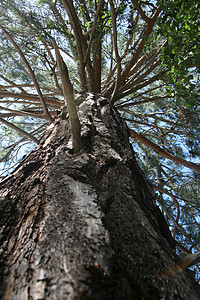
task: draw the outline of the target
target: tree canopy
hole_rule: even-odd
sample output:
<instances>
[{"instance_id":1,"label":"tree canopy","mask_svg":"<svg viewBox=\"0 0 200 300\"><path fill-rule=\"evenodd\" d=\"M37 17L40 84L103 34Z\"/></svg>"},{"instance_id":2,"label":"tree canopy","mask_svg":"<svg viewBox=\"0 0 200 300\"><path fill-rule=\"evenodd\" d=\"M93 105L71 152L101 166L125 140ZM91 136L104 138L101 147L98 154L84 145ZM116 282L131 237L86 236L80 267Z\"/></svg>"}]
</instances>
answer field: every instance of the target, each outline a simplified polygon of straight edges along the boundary
<instances>
[{"instance_id":1,"label":"tree canopy","mask_svg":"<svg viewBox=\"0 0 200 300\"><path fill-rule=\"evenodd\" d=\"M157 195L157 200L165 215L180 250L187 253L198 250L200 245L199 224L200 213L199 196L200 167L199 160L200 149L199 126L199 110L200 42L199 1L163 0L158 1L118 0L53 0L2 0L0 4L1 23L0 70L0 139L1 143L0 156L2 168L2 179L24 153L32 148L37 144L45 129L66 106L68 108L73 138L73 145L77 152L80 147L80 131L76 103L85 92L101 93L118 110L130 129L131 141L139 164L152 183Z\"/></svg>"}]
</instances>

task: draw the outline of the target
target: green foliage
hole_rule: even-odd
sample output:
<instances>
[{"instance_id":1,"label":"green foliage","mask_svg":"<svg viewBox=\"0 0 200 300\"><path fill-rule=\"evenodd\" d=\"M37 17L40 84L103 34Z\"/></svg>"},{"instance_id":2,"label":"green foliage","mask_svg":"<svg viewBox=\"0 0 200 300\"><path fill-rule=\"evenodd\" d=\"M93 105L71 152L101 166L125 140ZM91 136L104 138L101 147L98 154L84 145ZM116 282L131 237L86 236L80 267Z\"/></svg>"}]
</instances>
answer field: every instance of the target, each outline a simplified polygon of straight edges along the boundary
<instances>
[{"instance_id":1,"label":"green foliage","mask_svg":"<svg viewBox=\"0 0 200 300\"><path fill-rule=\"evenodd\" d=\"M199 17L200 11L200 5L199 1L185 1L178 0L174 1L159 1L159 3L163 9L163 13L158 23L158 34L162 35L167 38L168 43L162 50L162 54L161 59L163 60L163 64L167 69L165 80L170 85L171 91L177 97L181 96L186 105L199 105L199 82L197 78L200 71L200 21Z\"/></svg>"}]
</instances>

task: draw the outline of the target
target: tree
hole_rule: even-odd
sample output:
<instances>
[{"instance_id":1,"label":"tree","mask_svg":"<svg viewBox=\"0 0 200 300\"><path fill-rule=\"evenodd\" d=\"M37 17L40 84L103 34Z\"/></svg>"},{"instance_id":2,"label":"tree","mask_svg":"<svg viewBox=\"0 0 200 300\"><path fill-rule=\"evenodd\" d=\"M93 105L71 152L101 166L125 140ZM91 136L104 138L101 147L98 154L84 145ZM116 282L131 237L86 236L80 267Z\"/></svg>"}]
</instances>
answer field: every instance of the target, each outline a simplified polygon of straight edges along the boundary
<instances>
[{"instance_id":1,"label":"tree","mask_svg":"<svg viewBox=\"0 0 200 300\"><path fill-rule=\"evenodd\" d=\"M189 271L171 276L199 260L198 253L170 267L172 261L177 262L176 247L190 253L193 247L198 251L198 236L197 232L199 165L194 161L187 161L188 153L194 158L198 157L198 111L199 35L193 34L198 29L198 3L193 2L180 6L180 1L151 2L125 1L32 1L7 1L0 3L2 18L0 27L2 31L1 65L5 72L1 76L2 84L0 88L1 106L0 121L24 136L8 146L5 140L2 159L6 160L9 154L28 139L39 145L21 161L17 169L1 181L2 243L1 264L2 274L1 295L6 299L144 299L199 299L198 290ZM146 175L153 183L154 189L160 193L156 196L136 161L135 154ZM193 171L187 176L188 190L183 189L185 166ZM156 205L155 200L159 203L173 232L172 238L165 220ZM10 131L2 127L2 138ZM135 153L129 143L129 133Z\"/></svg>"}]
</instances>

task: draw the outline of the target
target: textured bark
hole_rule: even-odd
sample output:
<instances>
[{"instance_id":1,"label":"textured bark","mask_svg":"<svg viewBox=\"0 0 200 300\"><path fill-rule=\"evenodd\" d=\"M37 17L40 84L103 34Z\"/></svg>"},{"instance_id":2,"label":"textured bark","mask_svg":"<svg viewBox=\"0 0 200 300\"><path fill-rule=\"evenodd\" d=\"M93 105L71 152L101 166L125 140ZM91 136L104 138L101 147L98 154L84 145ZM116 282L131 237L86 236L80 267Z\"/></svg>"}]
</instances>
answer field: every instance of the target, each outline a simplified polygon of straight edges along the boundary
<instances>
[{"instance_id":1,"label":"textured bark","mask_svg":"<svg viewBox=\"0 0 200 300\"><path fill-rule=\"evenodd\" d=\"M106 99L99 96L88 95L86 101L79 105L79 115L81 123L82 148L78 154L71 154L70 147L69 121L57 119L49 128L37 148L25 157L17 169L1 183L0 213L1 233L0 238L1 244L0 261L1 279L0 277L1 299L21 300L26 299L85 299L98 300L161 299L199 299L200 295L198 288L186 272L165 278L158 278L158 274L175 259L174 243L167 226L161 213L154 203L155 196L153 190L135 161L134 154L129 142L129 137L127 127L121 120L119 115L109 105Z\"/></svg>"}]
</instances>

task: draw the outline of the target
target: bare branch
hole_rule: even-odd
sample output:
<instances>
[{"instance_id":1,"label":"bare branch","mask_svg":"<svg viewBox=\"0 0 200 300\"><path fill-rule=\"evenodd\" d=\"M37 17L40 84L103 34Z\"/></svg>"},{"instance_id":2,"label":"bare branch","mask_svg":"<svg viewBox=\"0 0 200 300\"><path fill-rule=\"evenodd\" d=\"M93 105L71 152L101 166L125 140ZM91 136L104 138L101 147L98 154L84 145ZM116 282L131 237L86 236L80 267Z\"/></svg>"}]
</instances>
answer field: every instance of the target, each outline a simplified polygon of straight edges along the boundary
<instances>
[{"instance_id":1,"label":"bare branch","mask_svg":"<svg viewBox=\"0 0 200 300\"><path fill-rule=\"evenodd\" d=\"M158 74L154 76L149 79L145 79L144 81L139 84L129 89L118 95L116 100L121 99L124 97L129 95L137 91L154 82L160 79L165 72L164 70L163 70L158 73Z\"/></svg>"},{"instance_id":2,"label":"bare branch","mask_svg":"<svg viewBox=\"0 0 200 300\"><path fill-rule=\"evenodd\" d=\"M138 47L135 53L135 54L127 65L122 74L122 80L125 79L129 72L132 67L137 60L144 46L145 42L147 38L151 33L156 20L161 10L162 9L158 8L153 17L148 21L147 26L142 39L139 46Z\"/></svg>"},{"instance_id":3,"label":"bare branch","mask_svg":"<svg viewBox=\"0 0 200 300\"><path fill-rule=\"evenodd\" d=\"M139 76L139 75L141 72L144 68L143 67L141 71L140 69L137 74L131 77L130 78L126 84L124 85L120 91L121 92L122 92L128 89L129 88L133 88L131 87L135 86L143 81L147 76L148 75L158 66L162 63L161 62L159 59L157 59L154 64L152 64L149 68L148 67L146 71Z\"/></svg>"},{"instance_id":4,"label":"bare branch","mask_svg":"<svg viewBox=\"0 0 200 300\"><path fill-rule=\"evenodd\" d=\"M200 165L187 161L172 154L161 148L154 143L149 140L144 136L141 134L136 132L132 129L130 129L131 136L136 138L138 139L153 150L157 153L168 159L169 159L175 162L191 169L197 172L200 172Z\"/></svg>"},{"instance_id":5,"label":"bare branch","mask_svg":"<svg viewBox=\"0 0 200 300\"><path fill-rule=\"evenodd\" d=\"M16 110L8 108L7 108L0 106L1 111L2 110L8 111L12 114L10 115L17 116L26 116L38 118L43 119L47 119L48 121L48 118L43 115L42 112L43 111L37 111L37 114L36 112L32 113L31 113L24 111ZM1 116L3 116L3 113L0 113Z\"/></svg>"},{"instance_id":6,"label":"bare branch","mask_svg":"<svg viewBox=\"0 0 200 300\"><path fill-rule=\"evenodd\" d=\"M166 96L161 96L149 97L145 97L145 99L144 100L132 102L123 104L123 103L120 104L115 106L115 107L121 109L119 108L129 107L137 105L142 105L146 103L155 102L161 100L168 99L166 98L171 98L171 96L165 95ZM130 101L134 99L130 99L129 101Z\"/></svg>"},{"instance_id":7,"label":"bare branch","mask_svg":"<svg viewBox=\"0 0 200 300\"><path fill-rule=\"evenodd\" d=\"M13 45L17 51L27 68L29 72L31 78L35 86L37 91L42 105L44 110L45 115L52 123L53 119L50 114L47 107L46 103L44 99L41 91L37 81L35 77L34 73L31 67L26 59L24 55L13 39L7 31L0 25L0 28L10 41Z\"/></svg>"},{"instance_id":8,"label":"bare branch","mask_svg":"<svg viewBox=\"0 0 200 300\"><path fill-rule=\"evenodd\" d=\"M193 243L190 237L185 231L182 227L183 226L179 225L167 210L160 200L157 197L157 200L159 204L162 208L163 210L166 214L180 231L181 232L183 236L185 236L188 241L192 246L193 244ZM194 244L194 248L198 251L199 251L198 246L197 248Z\"/></svg>"},{"instance_id":9,"label":"bare branch","mask_svg":"<svg viewBox=\"0 0 200 300\"><path fill-rule=\"evenodd\" d=\"M12 86L17 88L21 90L22 93L26 93L26 91L20 86L16 84L10 80L6 78L2 75L0 73L0 78L1 78L5 81L12 85Z\"/></svg>"},{"instance_id":10,"label":"bare branch","mask_svg":"<svg viewBox=\"0 0 200 300\"><path fill-rule=\"evenodd\" d=\"M143 11L139 2L137 1L139 0L132 0L132 2L136 8L140 15L143 20L147 23L150 21L150 18L146 16L145 12Z\"/></svg>"},{"instance_id":11,"label":"bare branch","mask_svg":"<svg viewBox=\"0 0 200 300\"><path fill-rule=\"evenodd\" d=\"M186 257L180 260L180 261L169 266L160 273L155 276L158 278L164 278L172 276L180 272L185 269L194 265L200 262L200 251L196 252L197 253L187 255Z\"/></svg>"},{"instance_id":12,"label":"bare branch","mask_svg":"<svg viewBox=\"0 0 200 300\"><path fill-rule=\"evenodd\" d=\"M175 226L174 231L173 238L175 238L176 224L178 224L178 223L180 216L180 207L176 198L173 194L174 193L171 193L167 191L159 186L157 186L153 185L153 187L154 189L159 191L160 192L165 194L171 197L173 201L171 205L170 206L171 208L172 204L176 204L175 205L177 208L177 212L176 221L175 219L176 223L174 224Z\"/></svg>"},{"instance_id":13,"label":"bare branch","mask_svg":"<svg viewBox=\"0 0 200 300\"><path fill-rule=\"evenodd\" d=\"M7 126L15 130L20 134L25 136L29 139L30 139L37 144L39 144L39 141L32 135L25 131L13 124L9 122L1 117L0 118L0 122L1 122Z\"/></svg>"},{"instance_id":14,"label":"bare branch","mask_svg":"<svg viewBox=\"0 0 200 300\"><path fill-rule=\"evenodd\" d=\"M21 99L34 101L36 102L40 102L40 98L37 95L31 94L26 93L26 94L10 92L8 91L1 91L0 89L0 99L6 97L10 98L9 97ZM54 97L44 97L45 101L49 104L56 105L54 106L61 107L62 105L62 103L58 98ZM37 103L34 104L37 105Z\"/></svg>"},{"instance_id":15,"label":"bare branch","mask_svg":"<svg viewBox=\"0 0 200 300\"><path fill-rule=\"evenodd\" d=\"M137 25L139 17L139 14L137 14L136 21L135 19L134 24L131 30L131 35L127 42L125 49L122 55L121 54L121 59L122 59L128 54L130 50L129 47L133 39L133 33ZM133 50L134 46L133 46L131 50Z\"/></svg>"}]
</instances>

